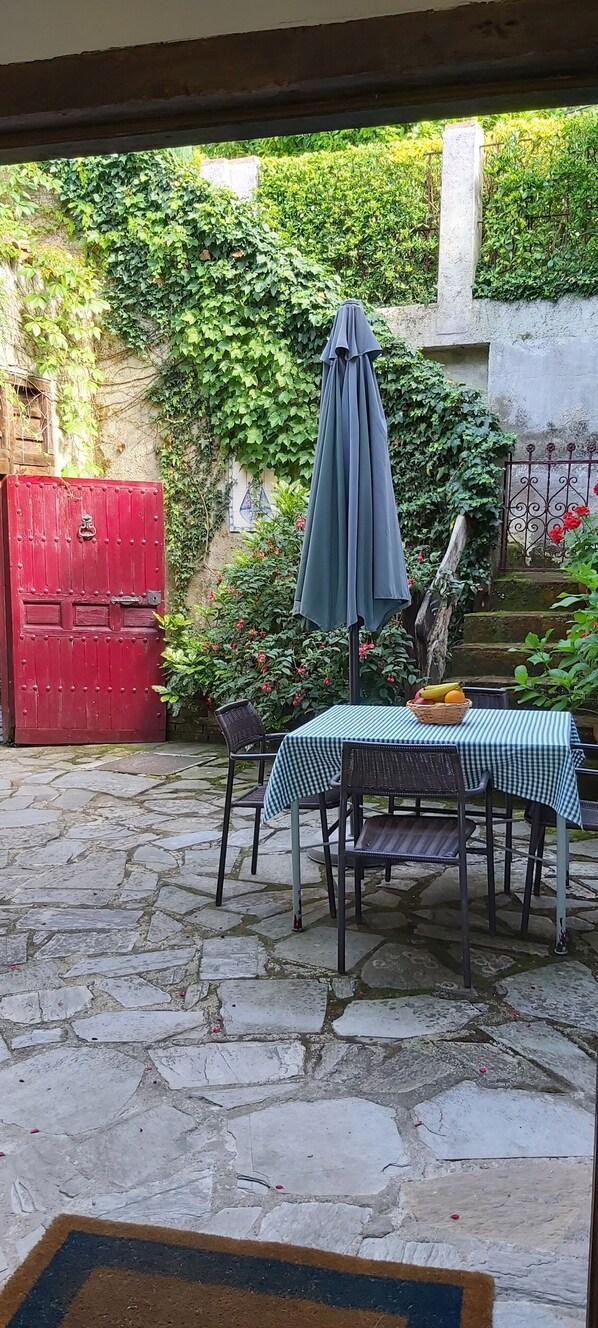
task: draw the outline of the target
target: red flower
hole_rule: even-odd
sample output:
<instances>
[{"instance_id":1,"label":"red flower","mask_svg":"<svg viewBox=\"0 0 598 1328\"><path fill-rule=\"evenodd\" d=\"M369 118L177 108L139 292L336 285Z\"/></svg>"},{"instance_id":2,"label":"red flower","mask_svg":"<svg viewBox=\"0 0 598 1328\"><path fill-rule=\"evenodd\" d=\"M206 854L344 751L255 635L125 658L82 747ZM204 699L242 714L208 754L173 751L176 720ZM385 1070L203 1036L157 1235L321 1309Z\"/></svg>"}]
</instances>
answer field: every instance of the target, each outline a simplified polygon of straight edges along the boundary
<instances>
[{"instance_id":1,"label":"red flower","mask_svg":"<svg viewBox=\"0 0 598 1328\"><path fill-rule=\"evenodd\" d=\"M272 687L269 683L266 683L262 684L262 689L265 693L269 693L272 691Z\"/></svg>"},{"instance_id":2,"label":"red flower","mask_svg":"<svg viewBox=\"0 0 598 1328\"><path fill-rule=\"evenodd\" d=\"M236 626L237 630L241 630L244 626L244 621L243 619L239 619L236 624Z\"/></svg>"},{"instance_id":3,"label":"red flower","mask_svg":"<svg viewBox=\"0 0 598 1328\"><path fill-rule=\"evenodd\" d=\"M593 490L594 494L598 496L598 483L596 483Z\"/></svg>"},{"instance_id":4,"label":"red flower","mask_svg":"<svg viewBox=\"0 0 598 1328\"><path fill-rule=\"evenodd\" d=\"M565 530L573 530L577 528L582 524L581 517L572 511L567 511L563 518L563 526Z\"/></svg>"},{"instance_id":5,"label":"red flower","mask_svg":"<svg viewBox=\"0 0 598 1328\"><path fill-rule=\"evenodd\" d=\"M209 600L212 601L215 599L215 595L214 592L210 591L208 597Z\"/></svg>"},{"instance_id":6,"label":"red flower","mask_svg":"<svg viewBox=\"0 0 598 1328\"><path fill-rule=\"evenodd\" d=\"M301 699L301 694L297 693L293 698L292 702L293 706L297 706L300 703Z\"/></svg>"},{"instance_id":7,"label":"red flower","mask_svg":"<svg viewBox=\"0 0 598 1328\"><path fill-rule=\"evenodd\" d=\"M329 678L327 677L326 676L323 680L323 685L328 685L329 683Z\"/></svg>"},{"instance_id":8,"label":"red flower","mask_svg":"<svg viewBox=\"0 0 598 1328\"><path fill-rule=\"evenodd\" d=\"M584 517L590 515L590 508L585 505L576 505L573 509L580 517Z\"/></svg>"},{"instance_id":9,"label":"red flower","mask_svg":"<svg viewBox=\"0 0 598 1328\"><path fill-rule=\"evenodd\" d=\"M561 543L564 538L565 533L564 528L556 525L548 532L548 538L557 546Z\"/></svg>"},{"instance_id":10,"label":"red flower","mask_svg":"<svg viewBox=\"0 0 598 1328\"><path fill-rule=\"evenodd\" d=\"M359 652L360 658L364 658L367 653L375 648L373 642L363 644L359 648Z\"/></svg>"},{"instance_id":11,"label":"red flower","mask_svg":"<svg viewBox=\"0 0 598 1328\"><path fill-rule=\"evenodd\" d=\"M262 665L266 663L266 655L263 651L259 651L256 657L258 664Z\"/></svg>"},{"instance_id":12,"label":"red flower","mask_svg":"<svg viewBox=\"0 0 598 1328\"><path fill-rule=\"evenodd\" d=\"M305 518L299 518L295 524L296 529L301 530L305 529L306 522Z\"/></svg>"},{"instance_id":13,"label":"red flower","mask_svg":"<svg viewBox=\"0 0 598 1328\"><path fill-rule=\"evenodd\" d=\"M392 675L388 675L387 678L387 682L393 684L395 683L395 677Z\"/></svg>"},{"instance_id":14,"label":"red flower","mask_svg":"<svg viewBox=\"0 0 598 1328\"><path fill-rule=\"evenodd\" d=\"M422 561L424 560L424 556L423 552L419 552L417 556L417 560L421 562Z\"/></svg>"}]
</instances>

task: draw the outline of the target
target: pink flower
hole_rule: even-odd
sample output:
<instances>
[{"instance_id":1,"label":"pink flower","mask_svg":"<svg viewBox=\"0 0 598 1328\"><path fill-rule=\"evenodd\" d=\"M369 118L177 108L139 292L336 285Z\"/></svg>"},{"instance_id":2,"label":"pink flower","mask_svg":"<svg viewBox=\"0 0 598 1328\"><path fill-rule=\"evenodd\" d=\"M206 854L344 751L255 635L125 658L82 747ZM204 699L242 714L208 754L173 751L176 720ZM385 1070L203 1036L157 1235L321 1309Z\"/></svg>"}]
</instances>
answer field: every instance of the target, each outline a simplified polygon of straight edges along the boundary
<instances>
[{"instance_id":1,"label":"pink flower","mask_svg":"<svg viewBox=\"0 0 598 1328\"><path fill-rule=\"evenodd\" d=\"M323 680L323 685L328 685L329 683L329 678L327 677L326 676Z\"/></svg>"},{"instance_id":2,"label":"pink flower","mask_svg":"<svg viewBox=\"0 0 598 1328\"><path fill-rule=\"evenodd\" d=\"M256 659L258 664L262 665L266 663L266 654L262 651L257 653Z\"/></svg>"},{"instance_id":3,"label":"pink flower","mask_svg":"<svg viewBox=\"0 0 598 1328\"><path fill-rule=\"evenodd\" d=\"M300 703L301 699L301 694L297 693L293 698L292 702L293 706L297 706Z\"/></svg>"},{"instance_id":4,"label":"pink flower","mask_svg":"<svg viewBox=\"0 0 598 1328\"><path fill-rule=\"evenodd\" d=\"M262 691L266 693L271 693L272 689L271 685L267 683L263 683L265 684L262 684Z\"/></svg>"},{"instance_id":5,"label":"pink flower","mask_svg":"<svg viewBox=\"0 0 598 1328\"><path fill-rule=\"evenodd\" d=\"M373 642L368 642L370 643L365 643L359 647L359 652L360 658L364 658L367 653L375 648Z\"/></svg>"},{"instance_id":6,"label":"pink flower","mask_svg":"<svg viewBox=\"0 0 598 1328\"><path fill-rule=\"evenodd\" d=\"M214 592L210 591L208 597L209 600L212 601L215 599L215 595Z\"/></svg>"},{"instance_id":7,"label":"pink flower","mask_svg":"<svg viewBox=\"0 0 598 1328\"><path fill-rule=\"evenodd\" d=\"M388 675L387 678L388 683L394 684L395 682L395 677L392 675Z\"/></svg>"},{"instance_id":8,"label":"pink flower","mask_svg":"<svg viewBox=\"0 0 598 1328\"><path fill-rule=\"evenodd\" d=\"M424 560L424 556L423 552L419 552L417 556L417 560L420 562Z\"/></svg>"},{"instance_id":9,"label":"pink flower","mask_svg":"<svg viewBox=\"0 0 598 1328\"><path fill-rule=\"evenodd\" d=\"M295 524L296 529L301 530L305 529L306 522L305 518L299 518Z\"/></svg>"},{"instance_id":10,"label":"pink flower","mask_svg":"<svg viewBox=\"0 0 598 1328\"><path fill-rule=\"evenodd\" d=\"M299 675L303 676L307 671L305 666L298 666L296 671Z\"/></svg>"},{"instance_id":11,"label":"pink flower","mask_svg":"<svg viewBox=\"0 0 598 1328\"><path fill-rule=\"evenodd\" d=\"M243 619L239 619L236 624L236 626L237 630L241 630L244 626L244 621Z\"/></svg>"}]
</instances>

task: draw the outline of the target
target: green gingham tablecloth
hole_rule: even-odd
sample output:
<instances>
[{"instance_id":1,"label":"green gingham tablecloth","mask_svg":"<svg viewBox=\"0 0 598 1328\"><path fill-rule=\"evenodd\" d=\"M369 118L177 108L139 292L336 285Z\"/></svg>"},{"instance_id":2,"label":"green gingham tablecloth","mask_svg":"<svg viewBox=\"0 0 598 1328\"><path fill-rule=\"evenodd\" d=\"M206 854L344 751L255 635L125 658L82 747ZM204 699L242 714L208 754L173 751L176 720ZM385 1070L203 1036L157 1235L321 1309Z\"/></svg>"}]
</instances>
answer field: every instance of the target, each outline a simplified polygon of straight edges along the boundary
<instances>
[{"instance_id":1,"label":"green gingham tablecloth","mask_svg":"<svg viewBox=\"0 0 598 1328\"><path fill-rule=\"evenodd\" d=\"M460 726L421 725L406 707L337 705L285 736L274 763L264 802L264 817L267 821L289 807L293 801L325 790L340 769L342 745L349 740L426 745L455 745L460 752L466 784L475 789L485 772L490 773L495 789L550 806L569 821L579 825L581 816L575 768L580 758L571 751L571 742L579 740L570 713L533 710L471 709Z\"/></svg>"}]
</instances>

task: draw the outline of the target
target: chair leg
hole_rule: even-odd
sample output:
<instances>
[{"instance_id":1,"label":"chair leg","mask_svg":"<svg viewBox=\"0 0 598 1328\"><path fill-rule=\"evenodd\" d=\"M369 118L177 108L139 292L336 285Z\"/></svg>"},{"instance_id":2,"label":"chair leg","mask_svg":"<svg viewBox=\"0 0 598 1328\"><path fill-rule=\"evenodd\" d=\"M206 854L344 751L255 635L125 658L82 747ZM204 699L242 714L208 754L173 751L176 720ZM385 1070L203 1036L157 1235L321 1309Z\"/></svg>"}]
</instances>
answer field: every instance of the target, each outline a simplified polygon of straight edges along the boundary
<instances>
[{"instance_id":1,"label":"chair leg","mask_svg":"<svg viewBox=\"0 0 598 1328\"><path fill-rule=\"evenodd\" d=\"M486 850L487 864L488 898L489 928L491 934L496 934L496 900L494 846L494 831L492 791L489 787L486 798Z\"/></svg>"},{"instance_id":2,"label":"chair leg","mask_svg":"<svg viewBox=\"0 0 598 1328\"><path fill-rule=\"evenodd\" d=\"M388 814L392 816L395 812L395 799L391 794L388 801ZM392 868L392 863L389 861L386 866L385 871L385 881L388 882L391 880Z\"/></svg>"},{"instance_id":3,"label":"chair leg","mask_svg":"<svg viewBox=\"0 0 598 1328\"><path fill-rule=\"evenodd\" d=\"M215 904L219 907L222 903L229 829L231 812L234 776L234 765L230 760L227 777L221 845L218 872Z\"/></svg>"},{"instance_id":4,"label":"chair leg","mask_svg":"<svg viewBox=\"0 0 598 1328\"><path fill-rule=\"evenodd\" d=\"M346 969L345 938L346 921L345 910L345 848L347 812L346 803L341 802L339 825L338 854L338 901L337 934L338 953L337 966L339 974L344 974Z\"/></svg>"},{"instance_id":5,"label":"chair leg","mask_svg":"<svg viewBox=\"0 0 598 1328\"><path fill-rule=\"evenodd\" d=\"M537 860L534 881L534 887L533 892L536 897L539 897L541 893L541 883L546 832L544 827L540 836L539 843L536 850L536 854Z\"/></svg>"},{"instance_id":6,"label":"chair leg","mask_svg":"<svg viewBox=\"0 0 598 1328\"><path fill-rule=\"evenodd\" d=\"M463 981L465 988L471 988L471 963L469 929L469 909L467 859L467 848L465 830L465 823L464 806L459 813L460 830L459 837L459 876L461 919L462 949L462 963Z\"/></svg>"},{"instance_id":7,"label":"chair leg","mask_svg":"<svg viewBox=\"0 0 598 1328\"><path fill-rule=\"evenodd\" d=\"M532 817L525 884L522 909L521 933L526 934L528 930L531 904L532 890L537 863L537 855L541 837L540 814L534 810Z\"/></svg>"},{"instance_id":8,"label":"chair leg","mask_svg":"<svg viewBox=\"0 0 598 1328\"><path fill-rule=\"evenodd\" d=\"M513 852L513 799L511 794L506 795L505 810L506 819L505 838L504 881L504 894L510 894L511 890L511 875Z\"/></svg>"},{"instance_id":9,"label":"chair leg","mask_svg":"<svg viewBox=\"0 0 598 1328\"><path fill-rule=\"evenodd\" d=\"M259 837L261 820L261 809L257 808L255 812L254 823L254 829L252 846L251 869L251 874L255 875L257 871L259 841Z\"/></svg>"},{"instance_id":10,"label":"chair leg","mask_svg":"<svg viewBox=\"0 0 598 1328\"><path fill-rule=\"evenodd\" d=\"M362 901L362 890L363 868L361 863L354 859L354 885L355 907L355 914L356 922L360 924L363 920Z\"/></svg>"},{"instance_id":11,"label":"chair leg","mask_svg":"<svg viewBox=\"0 0 598 1328\"><path fill-rule=\"evenodd\" d=\"M330 916L332 919L336 918L336 905L330 847L330 833L328 823L325 796L322 794L319 799L319 806L327 886Z\"/></svg>"}]
</instances>

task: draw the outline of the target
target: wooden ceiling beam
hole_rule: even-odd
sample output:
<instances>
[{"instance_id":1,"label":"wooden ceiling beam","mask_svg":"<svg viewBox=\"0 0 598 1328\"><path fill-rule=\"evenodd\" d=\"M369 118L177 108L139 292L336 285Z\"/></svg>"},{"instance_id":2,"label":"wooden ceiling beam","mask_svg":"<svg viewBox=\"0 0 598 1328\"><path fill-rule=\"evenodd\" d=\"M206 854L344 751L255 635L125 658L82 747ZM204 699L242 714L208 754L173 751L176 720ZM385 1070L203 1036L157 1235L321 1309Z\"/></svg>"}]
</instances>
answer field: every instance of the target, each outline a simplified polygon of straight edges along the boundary
<instances>
[{"instance_id":1,"label":"wooden ceiling beam","mask_svg":"<svg viewBox=\"0 0 598 1328\"><path fill-rule=\"evenodd\" d=\"M487 0L453 9L155 45L145 45L0 67L0 162L125 150L339 127L598 101L598 5L592 0Z\"/></svg>"}]
</instances>

